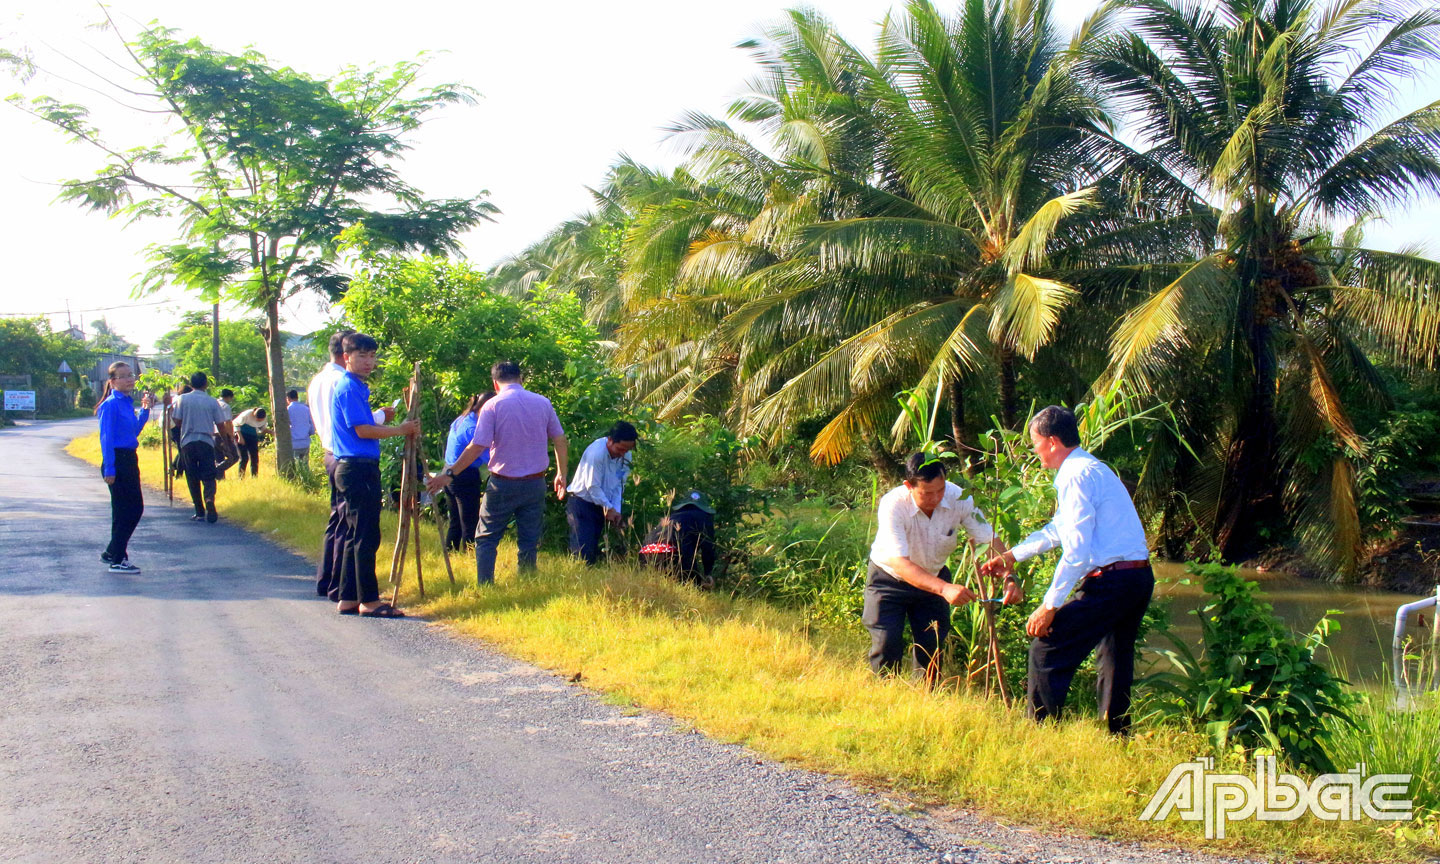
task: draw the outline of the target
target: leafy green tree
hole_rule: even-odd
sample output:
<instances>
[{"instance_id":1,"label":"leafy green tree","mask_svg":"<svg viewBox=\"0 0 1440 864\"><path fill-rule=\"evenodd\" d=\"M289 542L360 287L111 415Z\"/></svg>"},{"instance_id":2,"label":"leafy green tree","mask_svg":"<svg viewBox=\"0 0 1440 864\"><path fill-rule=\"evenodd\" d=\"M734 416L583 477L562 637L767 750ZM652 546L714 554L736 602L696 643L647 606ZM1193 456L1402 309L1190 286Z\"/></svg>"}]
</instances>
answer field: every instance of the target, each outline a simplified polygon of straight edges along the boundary
<instances>
[{"instance_id":1,"label":"leafy green tree","mask_svg":"<svg viewBox=\"0 0 1440 864\"><path fill-rule=\"evenodd\" d=\"M521 300L489 289L484 274L464 264L434 258L379 257L370 259L342 301L346 324L375 337L381 344L381 364L371 381L376 400L391 401L407 386L415 362L421 362L428 391L423 400L429 454L436 455L444 441L446 427L472 396L492 389L490 369L497 360L510 359L525 369L527 387L550 398L569 434L577 439L601 432L622 415L623 382L607 369L604 351L575 294L541 291Z\"/></svg>"},{"instance_id":2,"label":"leafy green tree","mask_svg":"<svg viewBox=\"0 0 1440 864\"><path fill-rule=\"evenodd\" d=\"M252 387L264 392L267 384L266 344L257 321L221 321L219 327L221 354L224 358L224 375L216 381L222 385ZM211 367L212 339L213 332L208 313L192 313L190 318L182 321L181 326L157 340L157 348L175 356L175 373L187 376L196 371L209 372Z\"/></svg>"},{"instance_id":3,"label":"leafy green tree","mask_svg":"<svg viewBox=\"0 0 1440 864\"><path fill-rule=\"evenodd\" d=\"M407 138L434 109L471 98L465 88L448 84L416 90L422 64L414 62L364 69L348 68L329 80L316 79L289 68L276 68L255 50L233 55L194 39L181 41L173 30L153 25L122 45L138 83L115 84L129 105L141 99L141 110L167 117L178 131L153 144L131 147L114 144L90 121L88 108L46 96L10 101L105 154L105 164L93 178L64 182L60 199L132 219L166 216L180 219L179 242L151 249L154 265L144 285L151 289L169 280L198 290L211 302L222 294L262 312L278 470L288 471L292 461L285 405L284 338L279 325L283 301L299 291L315 291L333 299L343 294L349 279L335 264L338 237L348 228L364 224L373 244L436 253L455 251L458 236L496 211L480 199L430 200L400 178L393 164L408 147Z\"/></svg>"},{"instance_id":4,"label":"leafy green tree","mask_svg":"<svg viewBox=\"0 0 1440 864\"><path fill-rule=\"evenodd\" d=\"M1353 574L1361 541L1354 468L1367 451L1351 417L1356 407L1388 398L1373 361L1382 358L1405 367L1432 367L1440 346L1440 306L1435 296L1440 264L1415 252L1386 252L1364 247L1358 225L1370 216L1440 191L1440 101L1395 118L1395 101L1440 55L1440 9L1403 3L1228 0L1214 4L1121 0L1111 5L1125 25L1090 45L1089 68L1137 121L1136 135L1155 143L1154 158L1216 205L1218 227L1195 253L1152 268L1137 301L1114 332L1109 374L1171 404L1182 419L1181 434L1206 451L1203 462L1183 453L1172 438L1151 449L1142 492L1156 499L1178 486L1221 552L1235 560L1255 551L1289 520L1307 549ZM1329 226L1346 219L1357 225L1337 238Z\"/></svg>"},{"instance_id":5,"label":"leafy green tree","mask_svg":"<svg viewBox=\"0 0 1440 864\"><path fill-rule=\"evenodd\" d=\"M58 370L63 361L74 371L67 382L72 387L80 385L80 377L93 361L92 353L87 346L63 333L54 333L45 318L0 317L0 375L30 375L36 387L57 387L63 385Z\"/></svg>"},{"instance_id":6,"label":"leafy green tree","mask_svg":"<svg viewBox=\"0 0 1440 864\"><path fill-rule=\"evenodd\" d=\"M90 322L91 334L87 340L87 344L90 349L98 353L133 354L138 350L138 346L128 340L110 327L107 320L103 318Z\"/></svg>"}]
</instances>

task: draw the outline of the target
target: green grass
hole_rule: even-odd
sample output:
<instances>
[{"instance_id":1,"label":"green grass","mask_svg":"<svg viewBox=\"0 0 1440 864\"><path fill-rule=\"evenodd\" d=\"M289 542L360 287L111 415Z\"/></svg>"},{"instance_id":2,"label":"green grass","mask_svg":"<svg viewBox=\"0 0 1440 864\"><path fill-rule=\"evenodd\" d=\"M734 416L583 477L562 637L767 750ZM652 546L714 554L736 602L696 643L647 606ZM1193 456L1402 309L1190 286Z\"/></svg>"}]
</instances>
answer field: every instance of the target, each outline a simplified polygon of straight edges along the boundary
<instances>
[{"instance_id":1,"label":"green grass","mask_svg":"<svg viewBox=\"0 0 1440 864\"><path fill-rule=\"evenodd\" d=\"M496 585L481 592L473 584L473 558L456 560L458 587L446 581L435 528L427 526L423 538L427 596L420 598L408 567L401 605L532 662L578 680L615 702L663 711L717 739L744 744L768 756L904 794L922 803L973 806L995 817L1047 828L1226 852L1335 861L1417 860L1421 853L1368 823L1232 823L1226 841L1206 842L1198 825L1173 819L1165 824L1139 823L1137 816L1174 764L1208 752L1199 735L1153 728L1128 742L1115 741L1089 720L1039 727L993 701L950 688L930 693L903 680L878 680L863 663L865 639L858 629L816 630L797 613L762 602L708 594L627 566L588 570L564 556L542 554L537 575L516 578L513 546L502 547ZM218 501L222 515L306 556L314 554L329 510L324 500L271 477L222 482ZM159 485L159 451L142 449L142 475ZM70 453L98 462L93 436L72 443ZM383 519L384 535L394 538L394 514ZM390 562L390 548L383 548L381 572Z\"/></svg>"}]
</instances>

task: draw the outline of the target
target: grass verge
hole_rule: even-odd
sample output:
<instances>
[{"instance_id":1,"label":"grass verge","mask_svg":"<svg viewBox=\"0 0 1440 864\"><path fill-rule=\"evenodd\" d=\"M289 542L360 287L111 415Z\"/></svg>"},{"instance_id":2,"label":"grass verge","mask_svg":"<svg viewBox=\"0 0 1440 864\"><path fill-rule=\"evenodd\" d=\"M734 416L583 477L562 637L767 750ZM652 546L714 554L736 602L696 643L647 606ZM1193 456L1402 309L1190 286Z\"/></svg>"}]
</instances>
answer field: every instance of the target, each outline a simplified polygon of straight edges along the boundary
<instances>
[{"instance_id":1,"label":"grass verge","mask_svg":"<svg viewBox=\"0 0 1440 864\"><path fill-rule=\"evenodd\" d=\"M427 597L418 597L410 560L400 598L406 608L617 698L682 719L714 738L746 745L771 757L905 794L926 803L975 807L997 818L1084 834L1191 847L1208 851L1345 862L1422 860L1423 852L1364 822L1231 822L1225 841L1206 841L1197 822L1141 823L1137 816L1174 765L1209 750L1198 736L1159 728L1120 743L1086 720L1040 728L993 701L957 691L927 692L904 681L883 681L871 675L863 662L865 640L860 632L815 632L796 615L767 604L704 593L626 566L588 570L565 556L541 554L539 574L516 578L513 546L502 550L496 585L482 592L473 585L473 558L455 559L457 587L447 582L434 527L426 527L423 543ZM313 557L328 514L327 501L271 476L221 482L217 505L225 517L303 555ZM141 450L141 475L156 487L162 475L159 450ZM94 435L73 441L67 452L98 465L98 440ZM382 525L386 538L394 537L395 516L386 512ZM390 547L382 547L381 570L389 564Z\"/></svg>"}]
</instances>

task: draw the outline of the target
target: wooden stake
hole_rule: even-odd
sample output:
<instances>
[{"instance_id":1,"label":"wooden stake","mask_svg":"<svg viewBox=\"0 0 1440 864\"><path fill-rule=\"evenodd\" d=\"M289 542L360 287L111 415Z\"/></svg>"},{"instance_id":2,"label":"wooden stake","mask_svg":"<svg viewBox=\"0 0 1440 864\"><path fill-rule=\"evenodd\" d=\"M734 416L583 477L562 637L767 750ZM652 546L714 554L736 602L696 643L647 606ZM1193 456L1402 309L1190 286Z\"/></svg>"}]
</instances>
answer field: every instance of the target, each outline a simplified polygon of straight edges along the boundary
<instances>
[{"instance_id":1,"label":"wooden stake","mask_svg":"<svg viewBox=\"0 0 1440 864\"><path fill-rule=\"evenodd\" d=\"M399 509L400 521L392 567L392 605L396 605L403 575L404 559L413 531L417 558L417 577L420 596L424 597L423 574L418 573L420 553L418 538L418 526L414 525L418 507L418 494L416 472L416 462L418 450L418 439L407 438L404 445ZM417 418L419 403L419 383L422 365L417 361L414 365L412 377L405 393L406 420Z\"/></svg>"},{"instance_id":2,"label":"wooden stake","mask_svg":"<svg viewBox=\"0 0 1440 864\"><path fill-rule=\"evenodd\" d=\"M170 435L171 417L171 407L168 389L162 396L161 426L162 442L162 456L164 472L164 489L167 495L169 505L173 505L174 490L173 485L173 470Z\"/></svg>"}]
</instances>

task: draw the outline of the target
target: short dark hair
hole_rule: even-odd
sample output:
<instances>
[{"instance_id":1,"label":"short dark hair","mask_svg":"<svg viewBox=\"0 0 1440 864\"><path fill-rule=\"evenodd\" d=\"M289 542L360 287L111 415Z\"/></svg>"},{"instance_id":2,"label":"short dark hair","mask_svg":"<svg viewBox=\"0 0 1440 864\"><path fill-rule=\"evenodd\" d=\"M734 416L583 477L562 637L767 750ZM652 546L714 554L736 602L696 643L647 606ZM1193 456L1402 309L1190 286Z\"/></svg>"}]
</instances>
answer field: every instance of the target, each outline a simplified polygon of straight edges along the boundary
<instances>
[{"instance_id":1,"label":"short dark hair","mask_svg":"<svg viewBox=\"0 0 1440 864\"><path fill-rule=\"evenodd\" d=\"M202 371L197 371L190 376L189 381L191 386L196 389L203 390L207 388L209 384L208 376Z\"/></svg>"},{"instance_id":2,"label":"short dark hair","mask_svg":"<svg viewBox=\"0 0 1440 864\"><path fill-rule=\"evenodd\" d=\"M220 391L220 398L233 398L235 394L230 388L225 388Z\"/></svg>"},{"instance_id":3,"label":"short dark hair","mask_svg":"<svg viewBox=\"0 0 1440 864\"><path fill-rule=\"evenodd\" d=\"M635 427L627 421L617 421L610 429L607 433L607 438L614 441L621 442L629 442L633 441L638 442L638 433Z\"/></svg>"},{"instance_id":4,"label":"short dark hair","mask_svg":"<svg viewBox=\"0 0 1440 864\"><path fill-rule=\"evenodd\" d=\"M293 401L298 401L299 398L298 391L294 389L287 390L286 397Z\"/></svg>"},{"instance_id":5,"label":"short dark hair","mask_svg":"<svg viewBox=\"0 0 1440 864\"><path fill-rule=\"evenodd\" d=\"M374 352L378 350L378 342L372 337L366 334L357 332L349 332L343 338L343 353L347 354L354 353L363 353Z\"/></svg>"},{"instance_id":6,"label":"short dark hair","mask_svg":"<svg viewBox=\"0 0 1440 864\"><path fill-rule=\"evenodd\" d=\"M178 393L183 396L185 393L194 392L192 387L187 381L179 386Z\"/></svg>"},{"instance_id":7,"label":"short dark hair","mask_svg":"<svg viewBox=\"0 0 1440 864\"><path fill-rule=\"evenodd\" d=\"M926 482L945 477L946 473L946 467L941 459L922 452L915 452L906 459L904 465L904 481L906 485L912 485L919 482Z\"/></svg>"},{"instance_id":8,"label":"short dark hair","mask_svg":"<svg viewBox=\"0 0 1440 864\"><path fill-rule=\"evenodd\" d=\"M328 345L329 354L333 358L342 356L344 352L343 347L343 341L345 337L354 331L342 329L333 333L330 337Z\"/></svg>"},{"instance_id":9,"label":"short dark hair","mask_svg":"<svg viewBox=\"0 0 1440 864\"><path fill-rule=\"evenodd\" d=\"M492 367L492 380L499 383L515 383L521 381L522 373L519 365L511 361L498 361Z\"/></svg>"},{"instance_id":10,"label":"short dark hair","mask_svg":"<svg viewBox=\"0 0 1440 864\"><path fill-rule=\"evenodd\" d=\"M256 410L255 415L258 418L263 418L267 416L267 412L265 408L260 408Z\"/></svg>"},{"instance_id":11,"label":"short dark hair","mask_svg":"<svg viewBox=\"0 0 1440 864\"><path fill-rule=\"evenodd\" d=\"M1057 437L1064 447L1077 447L1080 443L1077 420L1073 412L1063 407L1051 405L1037 412L1031 420L1029 426L1034 433L1043 437Z\"/></svg>"}]
</instances>

